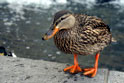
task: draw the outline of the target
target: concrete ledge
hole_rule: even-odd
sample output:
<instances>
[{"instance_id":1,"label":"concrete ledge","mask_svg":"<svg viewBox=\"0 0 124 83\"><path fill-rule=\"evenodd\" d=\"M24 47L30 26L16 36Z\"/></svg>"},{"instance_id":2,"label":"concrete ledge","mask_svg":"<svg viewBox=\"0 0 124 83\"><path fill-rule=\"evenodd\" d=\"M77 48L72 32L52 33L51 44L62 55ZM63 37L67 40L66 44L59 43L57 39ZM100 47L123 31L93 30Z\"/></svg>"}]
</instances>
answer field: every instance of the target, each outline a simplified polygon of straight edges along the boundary
<instances>
[{"instance_id":1,"label":"concrete ledge","mask_svg":"<svg viewBox=\"0 0 124 83\"><path fill-rule=\"evenodd\" d=\"M76 83L107 83L108 81L108 73L109 71L106 69L99 69L96 77L94 78L89 78L79 74L72 75L68 73L64 73L63 70L65 68L66 64L62 64L54 62L50 62L41 60L35 60L20 58L14 58L10 57L0 56L0 83ZM109 80L109 83L116 83L111 80ZM114 76L111 73L110 71L110 75L110 76ZM112 79L112 77L109 77L109 79ZM123 82L124 81L123 78L121 78L122 80ZM120 81L119 83L121 83ZM118 78L117 79L118 81Z\"/></svg>"},{"instance_id":2,"label":"concrete ledge","mask_svg":"<svg viewBox=\"0 0 124 83\"><path fill-rule=\"evenodd\" d=\"M109 74L108 83L124 83L124 72L112 71L110 71Z\"/></svg>"}]
</instances>

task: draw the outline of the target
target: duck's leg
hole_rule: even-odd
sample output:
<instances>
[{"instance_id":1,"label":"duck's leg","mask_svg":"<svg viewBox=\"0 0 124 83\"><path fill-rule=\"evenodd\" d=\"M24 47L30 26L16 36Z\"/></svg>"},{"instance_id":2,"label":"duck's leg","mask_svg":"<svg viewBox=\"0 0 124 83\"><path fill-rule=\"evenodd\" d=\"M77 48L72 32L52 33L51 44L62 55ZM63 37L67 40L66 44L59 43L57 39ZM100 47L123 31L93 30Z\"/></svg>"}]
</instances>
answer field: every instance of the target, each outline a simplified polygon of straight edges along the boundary
<instances>
[{"instance_id":1,"label":"duck's leg","mask_svg":"<svg viewBox=\"0 0 124 83\"><path fill-rule=\"evenodd\" d=\"M79 66L78 64L77 57L79 55L75 54L74 55L74 65L71 66L64 69L64 71L66 71L70 70L70 74L71 73L81 72L82 70Z\"/></svg>"},{"instance_id":2,"label":"duck's leg","mask_svg":"<svg viewBox=\"0 0 124 83\"><path fill-rule=\"evenodd\" d=\"M84 69L85 73L84 71L84 75L91 75L89 76L94 77L96 75L98 67L98 61L100 54L98 52L95 57L95 63L93 68L88 68Z\"/></svg>"}]
</instances>

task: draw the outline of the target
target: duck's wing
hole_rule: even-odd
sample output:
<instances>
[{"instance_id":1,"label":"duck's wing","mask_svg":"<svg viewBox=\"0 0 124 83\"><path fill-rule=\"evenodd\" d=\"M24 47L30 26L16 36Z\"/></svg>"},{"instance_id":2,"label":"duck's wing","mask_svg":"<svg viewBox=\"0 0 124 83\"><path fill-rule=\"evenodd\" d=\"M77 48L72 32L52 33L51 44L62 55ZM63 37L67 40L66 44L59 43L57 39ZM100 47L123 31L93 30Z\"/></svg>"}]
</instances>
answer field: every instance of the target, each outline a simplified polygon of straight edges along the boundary
<instances>
[{"instance_id":1,"label":"duck's wing","mask_svg":"<svg viewBox=\"0 0 124 83\"><path fill-rule=\"evenodd\" d=\"M80 36L83 42L87 44L91 44L104 43L109 44L110 43L112 39L110 29L107 24L106 26L105 24L102 20L98 18L92 17L92 20L91 18L86 20L85 25L84 24L83 28L80 28L83 30L80 30Z\"/></svg>"}]
</instances>

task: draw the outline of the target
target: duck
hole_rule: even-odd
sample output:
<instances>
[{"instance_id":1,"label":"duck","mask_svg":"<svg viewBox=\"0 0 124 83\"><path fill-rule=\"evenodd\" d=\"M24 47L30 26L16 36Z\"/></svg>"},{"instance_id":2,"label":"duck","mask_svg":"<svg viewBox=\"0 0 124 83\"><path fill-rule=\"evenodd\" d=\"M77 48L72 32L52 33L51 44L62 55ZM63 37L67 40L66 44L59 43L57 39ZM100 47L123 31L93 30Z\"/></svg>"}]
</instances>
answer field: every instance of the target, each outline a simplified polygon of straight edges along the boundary
<instances>
[{"instance_id":1,"label":"duck","mask_svg":"<svg viewBox=\"0 0 124 83\"><path fill-rule=\"evenodd\" d=\"M11 52L7 53L5 47L1 46L0 47L0 56L10 56L16 58L17 57L15 53L13 52Z\"/></svg>"},{"instance_id":2,"label":"duck","mask_svg":"<svg viewBox=\"0 0 124 83\"><path fill-rule=\"evenodd\" d=\"M67 54L73 54L74 56L74 65L68 67L64 69L65 72L68 71L73 74L74 73L83 72L83 75L91 77L95 77L98 69L98 62L100 54L100 52L112 42L112 35L110 31L110 29L108 25L104 23L102 19L95 16L91 16L83 14L77 14L67 10L62 10L57 12L56 12L54 16L54 19L51 25L50 24L50 29L43 35L42 40L47 40L53 37L54 37L54 42L57 48L61 51ZM95 60L94 67L89 68L85 68L83 69L79 66L78 61L78 55L86 56L89 55L95 55Z\"/></svg>"}]
</instances>

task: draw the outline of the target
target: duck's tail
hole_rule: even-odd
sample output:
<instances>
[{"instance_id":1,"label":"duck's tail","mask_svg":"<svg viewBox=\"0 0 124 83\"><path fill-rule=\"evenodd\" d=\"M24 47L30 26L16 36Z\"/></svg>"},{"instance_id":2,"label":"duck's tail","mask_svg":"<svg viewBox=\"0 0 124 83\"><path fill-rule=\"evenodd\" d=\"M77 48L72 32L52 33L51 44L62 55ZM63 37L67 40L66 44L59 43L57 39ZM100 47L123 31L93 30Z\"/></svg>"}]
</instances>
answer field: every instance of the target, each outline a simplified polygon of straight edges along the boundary
<instances>
[{"instance_id":1,"label":"duck's tail","mask_svg":"<svg viewBox=\"0 0 124 83\"><path fill-rule=\"evenodd\" d=\"M111 40L113 42L117 42L117 41L113 36Z\"/></svg>"}]
</instances>

